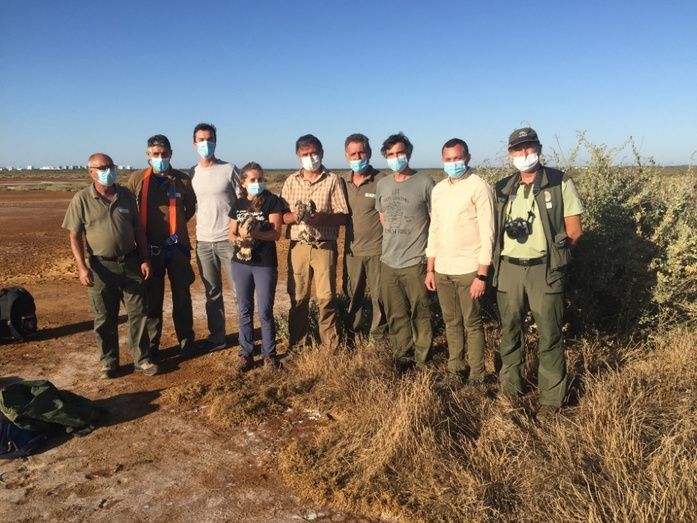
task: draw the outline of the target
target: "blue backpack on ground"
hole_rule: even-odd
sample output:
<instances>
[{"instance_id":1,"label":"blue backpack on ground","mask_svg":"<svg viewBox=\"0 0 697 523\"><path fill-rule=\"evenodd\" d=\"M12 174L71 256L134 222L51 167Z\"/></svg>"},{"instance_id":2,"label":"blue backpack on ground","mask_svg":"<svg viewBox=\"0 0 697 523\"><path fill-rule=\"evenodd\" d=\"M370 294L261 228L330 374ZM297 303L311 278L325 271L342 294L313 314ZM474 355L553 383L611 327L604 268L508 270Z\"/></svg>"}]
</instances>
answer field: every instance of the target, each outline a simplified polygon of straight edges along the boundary
<instances>
[{"instance_id":1,"label":"blue backpack on ground","mask_svg":"<svg viewBox=\"0 0 697 523\"><path fill-rule=\"evenodd\" d=\"M20 428L0 413L0 459L9 459L27 456L37 451L48 439L48 434Z\"/></svg>"}]
</instances>

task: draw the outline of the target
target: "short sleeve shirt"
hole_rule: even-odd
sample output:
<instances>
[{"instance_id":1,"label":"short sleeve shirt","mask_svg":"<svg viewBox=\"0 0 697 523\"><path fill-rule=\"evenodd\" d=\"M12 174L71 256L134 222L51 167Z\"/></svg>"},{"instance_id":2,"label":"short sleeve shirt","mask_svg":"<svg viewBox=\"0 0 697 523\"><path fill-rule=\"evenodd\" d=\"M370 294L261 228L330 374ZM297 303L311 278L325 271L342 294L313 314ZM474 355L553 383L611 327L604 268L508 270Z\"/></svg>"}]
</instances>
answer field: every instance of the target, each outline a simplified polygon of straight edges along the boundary
<instances>
[{"instance_id":1,"label":"short sleeve shirt","mask_svg":"<svg viewBox=\"0 0 697 523\"><path fill-rule=\"evenodd\" d=\"M273 226L269 221L269 214L282 213L286 212L286 207L281 199L277 196L268 192L260 211L250 211L251 201L246 198L240 198L235 201L232 206L229 215L230 218L240 223L246 219L250 213L256 221L260 222L257 230L264 231L272 230ZM272 241L266 241L255 239L253 242L252 253L252 257L250 261L244 261L237 258L233 258L233 262L256 266L271 267L275 267L278 265L276 247L276 242Z\"/></svg>"},{"instance_id":2,"label":"short sleeve shirt","mask_svg":"<svg viewBox=\"0 0 697 523\"><path fill-rule=\"evenodd\" d=\"M334 173L324 170L315 181L311 182L303 177L303 168L288 176L284 183L281 195L291 212L294 212L296 202L301 201L306 204L310 199L316 204L317 212L350 214L342 180ZM333 225L325 225L313 226L302 223L302 227L306 227L310 233L321 241L336 241L339 234L339 226ZM301 229L301 224L290 225L290 240L298 240Z\"/></svg>"},{"instance_id":3,"label":"short sleeve shirt","mask_svg":"<svg viewBox=\"0 0 697 523\"><path fill-rule=\"evenodd\" d=\"M212 242L227 241L229 229L229 213L232 205L236 199L240 184L239 179L239 171L234 164L219 160L210 167L203 167L199 165L192 167L189 173L193 189L195 193L197 202L196 227L196 240L203 242Z\"/></svg>"},{"instance_id":4,"label":"short sleeve shirt","mask_svg":"<svg viewBox=\"0 0 697 523\"><path fill-rule=\"evenodd\" d=\"M77 233L85 233L87 252L91 255L109 257L123 256L131 252L136 248L135 239L135 232L141 225L135 198L131 192L124 187L116 185L116 193L110 203L103 199L96 191L93 183L76 193L70 202L61 227Z\"/></svg>"},{"instance_id":5,"label":"short sleeve shirt","mask_svg":"<svg viewBox=\"0 0 697 523\"><path fill-rule=\"evenodd\" d=\"M406 268L425 261L425 256L430 218L431 193L435 183L430 176L416 172L407 179L401 182L395 181L394 176L387 176L378 182L376 196L376 208L384 217L382 249L381 261L392 268Z\"/></svg>"},{"instance_id":6,"label":"short sleeve shirt","mask_svg":"<svg viewBox=\"0 0 697 523\"><path fill-rule=\"evenodd\" d=\"M383 229L375 204L376 200L377 183L387 175L370 167L367 176L360 186L356 186L353 182L353 175L351 171L343 175L350 211L350 218L346 230L347 251L356 256L373 256L381 254Z\"/></svg>"},{"instance_id":7,"label":"short sleeve shirt","mask_svg":"<svg viewBox=\"0 0 697 523\"><path fill-rule=\"evenodd\" d=\"M533 195L532 185L527 188L521 184L513 201L509 203L511 219L520 218L527 219L529 210L535 217L532 223L532 233L525 238L511 239L504 233L504 242L501 254L507 256L526 259L543 257L547 252L546 236L539 217L539 213L537 203ZM561 184L562 199L564 208L564 217L582 214L583 208L579 195L571 178L565 178Z\"/></svg>"}]
</instances>

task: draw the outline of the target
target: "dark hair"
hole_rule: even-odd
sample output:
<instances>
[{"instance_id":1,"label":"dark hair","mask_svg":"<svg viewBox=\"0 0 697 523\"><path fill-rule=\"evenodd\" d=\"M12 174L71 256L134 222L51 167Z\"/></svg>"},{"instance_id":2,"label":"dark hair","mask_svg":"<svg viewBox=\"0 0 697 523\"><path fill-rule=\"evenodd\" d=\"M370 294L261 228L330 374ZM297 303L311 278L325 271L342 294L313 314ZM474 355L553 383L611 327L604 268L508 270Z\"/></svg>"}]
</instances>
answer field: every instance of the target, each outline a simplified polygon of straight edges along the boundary
<instances>
[{"instance_id":1,"label":"dark hair","mask_svg":"<svg viewBox=\"0 0 697 523\"><path fill-rule=\"evenodd\" d=\"M199 131L210 131L213 135L213 141L217 143L217 132L216 128L213 124L207 123L200 123L194 128L193 135L194 142L196 138L196 133Z\"/></svg>"},{"instance_id":2,"label":"dark hair","mask_svg":"<svg viewBox=\"0 0 697 523\"><path fill-rule=\"evenodd\" d=\"M442 147L441 152L442 154L445 148L451 148L460 145L464 148L465 155L469 155L469 151L467 143L463 140L458 138L452 138L445 142L445 143Z\"/></svg>"},{"instance_id":3,"label":"dark hair","mask_svg":"<svg viewBox=\"0 0 697 523\"><path fill-rule=\"evenodd\" d=\"M404 144L406 150L406 154L407 158L411 157L413 150L413 146L409 139L401 132L391 135L384 141L381 148L381 152L384 157L387 150L391 148L395 145L399 143Z\"/></svg>"},{"instance_id":4,"label":"dark hair","mask_svg":"<svg viewBox=\"0 0 697 523\"><path fill-rule=\"evenodd\" d=\"M250 211L257 212L261 210L269 192L266 189L254 197L250 206ZM259 171L264 177L264 171L260 164L252 161L244 165L241 170L240 177L240 182L243 182L246 178L247 173L254 170ZM247 198L248 193L244 186L240 186L240 198Z\"/></svg>"},{"instance_id":5,"label":"dark hair","mask_svg":"<svg viewBox=\"0 0 697 523\"><path fill-rule=\"evenodd\" d=\"M302 136L297 139L295 148L296 154L300 148L311 146L316 146L320 152L323 152L322 144L318 138L311 134L307 134Z\"/></svg>"},{"instance_id":6,"label":"dark hair","mask_svg":"<svg viewBox=\"0 0 697 523\"><path fill-rule=\"evenodd\" d=\"M348 136L345 141L345 151L350 143L359 143L363 144L365 149L369 156L371 156L372 152L369 141L368 137L363 134L359 133L355 133Z\"/></svg>"},{"instance_id":7,"label":"dark hair","mask_svg":"<svg viewBox=\"0 0 697 523\"><path fill-rule=\"evenodd\" d=\"M166 148L170 151L172 150L169 139L164 135L160 134L156 134L147 139L147 147L150 147L158 145L162 146Z\"/></svg>"}]
</instances>

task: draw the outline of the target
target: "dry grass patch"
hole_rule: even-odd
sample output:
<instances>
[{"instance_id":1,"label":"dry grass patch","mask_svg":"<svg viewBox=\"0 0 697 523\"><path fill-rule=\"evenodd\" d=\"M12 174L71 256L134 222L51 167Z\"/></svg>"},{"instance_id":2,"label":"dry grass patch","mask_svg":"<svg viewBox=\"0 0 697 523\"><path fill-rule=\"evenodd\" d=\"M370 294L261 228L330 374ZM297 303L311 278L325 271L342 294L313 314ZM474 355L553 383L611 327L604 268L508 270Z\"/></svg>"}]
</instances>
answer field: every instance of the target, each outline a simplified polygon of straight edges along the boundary
<instances>
[{"instance_id":1,"label":"dry grass patch","mask_svg":"<svg viewBox=\"0 0 697 523\"><path fill-rule=\"evenodd\" d=\"M583 389L577 404L558 419L542 427L525 412L534 401L534 392L514 404L497 398L495 385L485 394L468 385L448 387L440 370L430 370L402 375L393 370L388 353L376 346L330 352L322 348L309 349L291 359L283 372L253 371L244 375L233 374L220 378L207 387L190 389L194 398L210 405L209 415L216 424L257 423L284 416L287 411L318 411L323 417L309 437L288 438L277 454L278 465L288 486L307 499L367 515L391 517L400 521L678 521L691 519L697 492L697 387L697 363L693 356L697 335L687 330L675 330L651 346L613 344L599 340L577 343L570 352L570 362Z\"/></svg>"}]
</instances>

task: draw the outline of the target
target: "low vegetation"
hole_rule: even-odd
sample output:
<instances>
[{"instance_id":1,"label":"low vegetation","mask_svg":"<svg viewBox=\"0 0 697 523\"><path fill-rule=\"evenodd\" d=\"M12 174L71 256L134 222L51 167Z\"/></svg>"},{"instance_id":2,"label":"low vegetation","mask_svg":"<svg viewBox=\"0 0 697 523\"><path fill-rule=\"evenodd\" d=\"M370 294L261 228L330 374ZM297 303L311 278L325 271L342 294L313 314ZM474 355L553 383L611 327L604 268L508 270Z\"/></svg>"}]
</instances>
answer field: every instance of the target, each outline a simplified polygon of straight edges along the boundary
<instances>
[{"instance_id":1,"label":"low vegetation","mask_svg":"<svg viewBox=\"0 0 697 523\"><path fill-rule=\"evenodd\" d=\"M548 159L573 175L586 208L583 219L586 233L577 249L570 282L567 335L570 386L567 407L559 417L542 425L531 416L535 398L535 350L529 350L526 367L530 390L515 403L499 398L495 376L497 337L493 300L487 304L487 365L492 377L483 391L445 378L442 325L434 313L434 326L439 329L433 364L426 371L399 373L393 367L387 346L370 341L334 352L315 346L286 359L281 372L259 369L243 375L233 374L165 391L165 401L207 405L211 422L225 428L240 424L255 426L299 412L318 412L313 432L281 439L274 458L288 487L306 498L372 516L419 522L503 521L692 521L697 494L697 359L693 356L697 340L697 222L695 170L670 171L640 157L631 143L618 151L591 144L581 135L578 147L567 156ZM479 173L491 181L501 178L502 170L483 167ZM618 164L618 155L631 151L631 164ZM584 150L590 161L579 165L576 159ZM278 331L283 338L285 325L281 320ZM535 346L533 324L529 344Z\"/></svg>"}]
</instances>

